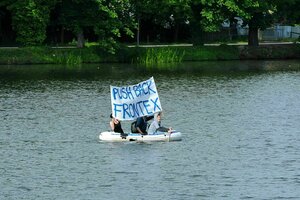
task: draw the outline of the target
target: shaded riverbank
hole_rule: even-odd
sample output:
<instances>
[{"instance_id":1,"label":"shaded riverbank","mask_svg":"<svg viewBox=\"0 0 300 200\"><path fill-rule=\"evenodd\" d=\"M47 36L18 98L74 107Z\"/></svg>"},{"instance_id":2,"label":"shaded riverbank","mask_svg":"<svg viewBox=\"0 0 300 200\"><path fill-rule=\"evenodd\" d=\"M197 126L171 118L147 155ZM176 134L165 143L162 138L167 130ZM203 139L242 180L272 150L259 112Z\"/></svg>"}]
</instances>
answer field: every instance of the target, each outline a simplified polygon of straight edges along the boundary
<instances>
[{"instance_id":1,"label":"shaded riverbank","mask_svg":"<svg viewBox=\"0 0 300 200\"><path fill-rule=\"evenodd\" d=\"M124 46L116 50L115 54L111 54L104 51L98 46L87 47L82 49L72 48L56 48L44 47L10 48L0 49L0 64L4 65L9 64L69 64L74 65L82 63L134 63L140 58L147 57L147 50L152 49L155 51L160 51L164 49L168 51L179 52L182 57L182 61L206 61L229 60L241 60L264 59L300 59L300 44L277 44L275 45L263 45L256 47L241 46L237 45L203 46L179 46L157 47L151 47L147 48L139 47L130 47Z\"/></svg>"}]
</instances>

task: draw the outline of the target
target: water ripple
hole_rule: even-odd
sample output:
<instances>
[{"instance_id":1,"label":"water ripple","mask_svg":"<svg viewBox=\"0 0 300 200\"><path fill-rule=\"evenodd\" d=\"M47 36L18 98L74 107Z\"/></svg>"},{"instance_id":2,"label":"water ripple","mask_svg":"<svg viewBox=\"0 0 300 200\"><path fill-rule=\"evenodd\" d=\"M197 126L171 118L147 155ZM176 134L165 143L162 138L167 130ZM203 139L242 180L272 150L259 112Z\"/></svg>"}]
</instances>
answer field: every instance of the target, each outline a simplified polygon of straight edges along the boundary
<instances>
[{"instance_id":1,"label":"water ripple","mask_svg":"<svg viewBox=\"0 0 300 200\"><path fill-rule=\"evenodd\" d=\"M218 199L299 199L300 172L299 153L300 131L299 71L285 71L261 73L249 72L224 74L216 73L203 74L199 71L191 75L172 73L168 74L158 73L154 74L164 111L163 124L182 131L184 139L180 142L168 143L113 143L99 142L98 135L102 130L108 130L110 108L109 85L135 82L145 77L134 78L110 75L91 79L74 79L66 80L52 79L0 81L0 128L0 165L1 185L0 196L6 199ZM130 122L123 122L124 130L129 130ZM120 72L120 68L116 68L114 73ZM129 72L121 71L123 75Z\"/></svg>"}]
</instances>

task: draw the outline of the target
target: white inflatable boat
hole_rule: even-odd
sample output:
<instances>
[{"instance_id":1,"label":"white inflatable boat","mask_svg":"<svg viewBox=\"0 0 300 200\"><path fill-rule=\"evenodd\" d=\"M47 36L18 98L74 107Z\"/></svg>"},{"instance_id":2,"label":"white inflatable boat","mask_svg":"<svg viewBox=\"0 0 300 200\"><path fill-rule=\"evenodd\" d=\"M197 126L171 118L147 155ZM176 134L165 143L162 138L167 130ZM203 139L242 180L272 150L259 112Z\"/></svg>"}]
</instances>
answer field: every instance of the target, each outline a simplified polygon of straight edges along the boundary
<instances>
[{"instance_id":1,"label":"white inflatable boat","mask_svg":"<svg viewBox=\"0 0 300 200\"><path fill-rule=\"evenodd\" d=\"M170 133L166 132L157 132L156 134L152 135L143 135L135 133L127 133L122 135L119 133L114 132L110 131L106 131L101 133L100 132L99 139L103 141L118 142L128 141L147 142L153 142L157 141L164 142L175 141L179 141L182 139L182 135L181 132L175 131L175 130Z\"/></svg>"}]
</instances>

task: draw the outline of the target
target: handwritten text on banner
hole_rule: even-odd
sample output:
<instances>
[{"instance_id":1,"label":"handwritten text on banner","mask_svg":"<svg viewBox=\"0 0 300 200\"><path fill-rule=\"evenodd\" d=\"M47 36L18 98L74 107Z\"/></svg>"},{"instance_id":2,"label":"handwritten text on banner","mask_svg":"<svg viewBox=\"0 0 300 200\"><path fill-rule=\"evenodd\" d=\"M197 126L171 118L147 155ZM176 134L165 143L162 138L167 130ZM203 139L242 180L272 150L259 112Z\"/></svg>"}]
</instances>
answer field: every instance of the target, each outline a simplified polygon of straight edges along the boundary
<instances>
[{"instance_id":1,"label":"handwritten text on banner","mask_svg":"<svg viewBox=\"0 0 300 200\"><path fill-rule=\"evenodd\" d=\"M132 120L138 117L142 116L151 115L162 110L156 86L153 77L145 81L139 83L135 85L129 86L120 87L110 86L111 98L112 109L112 113L114 117L120 120Z\"/></svg>"}]
</instances>

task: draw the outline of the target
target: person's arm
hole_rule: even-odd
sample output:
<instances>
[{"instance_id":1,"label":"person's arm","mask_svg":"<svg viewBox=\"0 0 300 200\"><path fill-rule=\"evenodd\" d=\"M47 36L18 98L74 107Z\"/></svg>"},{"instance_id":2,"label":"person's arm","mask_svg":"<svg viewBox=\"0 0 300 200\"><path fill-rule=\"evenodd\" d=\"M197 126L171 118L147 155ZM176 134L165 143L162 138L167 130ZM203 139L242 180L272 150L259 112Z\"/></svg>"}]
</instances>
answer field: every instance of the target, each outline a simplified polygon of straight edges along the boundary
<instances>
[{"instance_id":1,"label":"person's arm","mask_svg":"<svg viewBox=\"0 0 300 200\"><path fill-rule=\"evenodd\" d=\"M139 127L136 127L137 131L141 134L143 134L143 133Z\"/></svg>"},{"instance_id":2,"label":"person's arm","mask_svg":"<svg viewBox=\"0 0 300 200\"><path fill-rule=\"evenodd\" d=\"M170 130L170 128L162 127L162 126L158 128L157 131L164 132L169 132Z\"/></svg>"},{"instance_id":3,"label":"person's arm","mask_svg":"<svg viewBox=\"0 0 300 200\"><path fill-rule=\"evenodd\" d=\"M136 128L138 132L138 133L143 134L142 130L140 128L141 124L143 119L142 118L138 118L136 122Z\"/></svg>"},{"instance_id":4,"label":"person's arm","mask_svg":"<svg viewBox=\"0 0 300 200\"><path fill-rule=\"evenodd\" d=\"M113 121L110 121L110 126L112 131L114 131L115 126L114 125Z\"/></svg>"},{"instance_id":5,"label":"person's arm","mask_svg":"<svg viewBox=\"0 0 300 200\"><path fill-rule=\"evenodd\" d=\"M158 123L156 120L154 124L155 130L156 133L160 127L159 123Z\"/></svg>"},{"instance_id":6,"label":"person's arm","mask_svg":"<svg viewBox=\"0 0 300 200\"><path fill-rule=\"evenodd\" d=\"M154 118L154 115L150 116L148 116L146 117L146 121L148 121Z\"/></svg>"}]
</instances>

